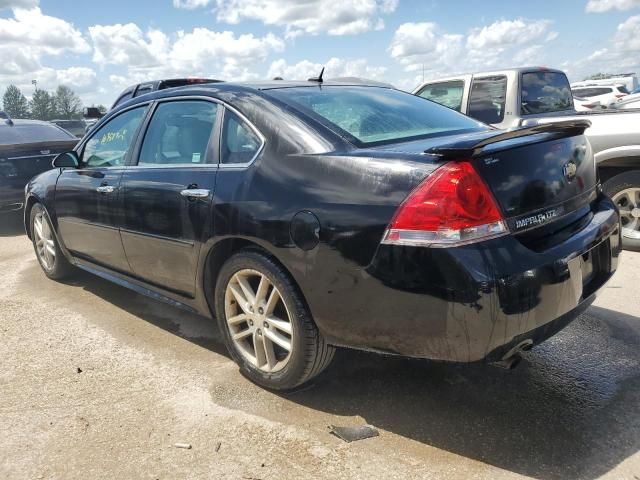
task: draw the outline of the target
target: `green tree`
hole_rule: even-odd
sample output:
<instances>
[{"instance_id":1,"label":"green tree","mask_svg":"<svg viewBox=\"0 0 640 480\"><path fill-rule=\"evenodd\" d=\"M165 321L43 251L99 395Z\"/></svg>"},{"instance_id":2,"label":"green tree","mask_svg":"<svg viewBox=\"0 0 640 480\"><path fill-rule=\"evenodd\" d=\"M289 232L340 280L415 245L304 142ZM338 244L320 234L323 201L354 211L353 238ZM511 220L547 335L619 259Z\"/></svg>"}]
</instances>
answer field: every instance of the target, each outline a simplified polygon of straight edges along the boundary
<instances>
[{"instance_id":1,"label":"green tree","mask_svg":"<svg viewBox=\"0 0 640 480\"><path fill-rule=\"evenodd\" d=\"M55 98L46 91L41 89L36 89L29 104L32 118L40 120L51 120L56 115L55 102Z\"/></svg>"},{"instance_id":2,"label":"green tree","mask_svg":"<svg viewBox=\"0 0 640 480\"><path fill-rule=\"evenodd\" d=\"M57 87L54 98L56 114L61 118L65 119L80 118L82 111L82 102L73 91L69 87L62 85Z\"/></svg>"},{"instance_id":3,"label":"green tree","mask_svg":"<svg viewBox=\"0 0 640 480\"><path fill-rule=\"evenodd\" d=\"M22 93L19 88L14 85L9 85L6 90L3 96L3 109L11 118L29 118L29 113L28 102L26 98Z\"/></svg>"}]
</instances>

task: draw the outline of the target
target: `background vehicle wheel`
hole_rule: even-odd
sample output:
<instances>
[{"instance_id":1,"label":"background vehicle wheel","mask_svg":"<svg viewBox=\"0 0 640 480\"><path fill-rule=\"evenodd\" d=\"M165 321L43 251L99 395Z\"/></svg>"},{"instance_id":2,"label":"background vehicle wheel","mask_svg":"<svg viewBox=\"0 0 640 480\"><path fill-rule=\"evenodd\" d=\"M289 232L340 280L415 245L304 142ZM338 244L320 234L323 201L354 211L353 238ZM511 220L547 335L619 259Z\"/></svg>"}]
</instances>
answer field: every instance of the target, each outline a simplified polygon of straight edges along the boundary
<instances>
[{"instance_id":1,"label":"background vehicle wheel","mask_svg":"<svg viewBox=\"0 0 640 480\"><path fill-rule=\"evenodd\" d=\"M603 186L604 192L611 197L618 207L620 211L622 227L622 244L624 249L631 250L640 251L640 170L635 170L617 175L606 181Z\"/></svg>"},{"instance_id":2,"label":"background vehicle wheel","mask_svg":"<svg viewBox=\"0 0 640 480\"><path fill-rule=\"evenodd\" d=\"M306 305L294 282L282 268L272 260L259 252L247 250L235 254L223 266L217 279L215 295L216 316L227 347L233 359L240 367L243 374L256 383L264 387L277 390L292 389L316 376L328 366L333 357L335 349L326 343L314 323Z\"/></svg>"},{"instance_id":3,"label":"background vehicle wheel","mask_svg":"<svg viewBox=\"0 0 640 480\"><path fill-rule=\"evenodd\" d=\"M49 219L43 207L39 204L35 204L32 208L30 214L30 224L32 240L37 259L46 276L52 279L59 280L68 276L72 273L73 269L72 265L67 261L58 244Z\"/></svg>"}]
</instances>

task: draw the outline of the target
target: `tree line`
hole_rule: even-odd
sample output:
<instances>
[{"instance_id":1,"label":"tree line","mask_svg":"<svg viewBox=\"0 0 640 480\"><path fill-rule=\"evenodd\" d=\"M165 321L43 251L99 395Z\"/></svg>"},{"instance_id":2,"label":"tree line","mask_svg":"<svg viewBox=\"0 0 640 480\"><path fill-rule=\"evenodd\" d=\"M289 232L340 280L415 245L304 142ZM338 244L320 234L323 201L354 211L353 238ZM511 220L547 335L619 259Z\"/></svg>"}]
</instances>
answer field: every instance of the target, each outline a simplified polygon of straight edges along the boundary
<instances>
[{"instance_id":1,"label":"tree line","mask_svg":"<svg viewBox=\"0 0 640 480\"><path fill-rule=\"evenodd\" d=\"M78 119L82 118L83 104L79 98L72 89L64 85L59 85L55 91L51 92L37 88L29 101L16 85L9 85L6 89L2 98L3 102L3 111L12 118L33 119L42 120L65 119ZM105 106L99 105L98 108L102 111L106 111Z\"/></svg>"}]
</instances>

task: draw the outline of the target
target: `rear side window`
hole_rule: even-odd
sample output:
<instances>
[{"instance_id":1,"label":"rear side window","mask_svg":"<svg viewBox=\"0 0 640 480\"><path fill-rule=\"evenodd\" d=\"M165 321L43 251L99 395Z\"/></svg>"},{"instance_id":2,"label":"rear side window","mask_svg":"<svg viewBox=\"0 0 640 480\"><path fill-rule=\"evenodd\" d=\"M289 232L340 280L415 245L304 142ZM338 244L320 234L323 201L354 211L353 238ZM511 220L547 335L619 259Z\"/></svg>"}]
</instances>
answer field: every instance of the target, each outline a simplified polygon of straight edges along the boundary
<instances>
[{"instance_id":1,"label":"rear side window","mask_svg":"<svg viewBox=\"0 0 640 480\"><path fill-rule=\"evenodd\" d=\"M212 102L202 101L174 101L159 104L152 118L144 138L138 164L177 165L204 164L208 162L207 155L207 149L215 121L218 105Z\"/></svg>"},{"instance_id":2,"label":"rear side window","mask_svg":"<svg viewBox=\"0 0 640 480\"><path fill-rule=\"evenodd\" d=\"M425 86L418 94L420 96L450 108L457 111L461 110L464 87L464 80L453 80L455 81L442 82Z\"/></svg>"},{"instance_id":3,"label":"rear side window","mask_svg":"<svg viewBox=\"0 0 640 480\"><path fill-rule=\"evenodd\" d=\"M262 146L262 140L238 115L227 109L224 115L223 128L221 137L220 154L220 160L222 164L245 164L251 162Z\"/></svg>"},{"instance_id":4,"label":"rear side window","mask_svg":"<svg viewBox=\"0 0 640 480\"><path fill-rule=\"evenodd\" d=\"M127 111L117 116L110 120L93 134L84 147L81 161L84 167L108 167L124 165L127 153L136 132L146 112L146 106L142 106Z\"/></svg>"},{"instance_id":5,"label":"rear side window","mask_svg":"<svg viewBox=\"0 0 640 480\"><path fill-rule=\"evenodd\" d=\"M14 126L4 125L0 125L0 145L19 144L53 141L67 141L75 138L67 132L54 125L48 124L20 124L16 123Z\"/></svg>"},{"instance_id":6,"label":"rear side window","mask_svg":"<svg viewBox=\"0 0 640 480\"><path fill-rule=\"evenodd\" d=\"M473 81L469 101L468 115L478 120L488 124L500 123L504 118L506 95L507 80L506 76L491 76L493 77L474 78Z\"/></svg>"},{"instance_id":7,"label":"rear side window","mask_svg":"<svg viewBox=\"0 0 640 480\"><path fill-rule=\"evenodd\" d=\"M629 94L629 91L625 86L621 85L617 87L617 89L620 93Z\"/></svg>"},{"instance_id":8,"label":"rear side window","mask_svg":"<svg viewBox=\"0 0 640 480\"><path fill-rule=\"evenodd\" d=\"M521 91L521 114L525 115L530 114L537 114L561 111L570 110L574 107L571 89L569 83L565 74L557 72L530 72L522 74Z\"/></svg>"}]
</instances>

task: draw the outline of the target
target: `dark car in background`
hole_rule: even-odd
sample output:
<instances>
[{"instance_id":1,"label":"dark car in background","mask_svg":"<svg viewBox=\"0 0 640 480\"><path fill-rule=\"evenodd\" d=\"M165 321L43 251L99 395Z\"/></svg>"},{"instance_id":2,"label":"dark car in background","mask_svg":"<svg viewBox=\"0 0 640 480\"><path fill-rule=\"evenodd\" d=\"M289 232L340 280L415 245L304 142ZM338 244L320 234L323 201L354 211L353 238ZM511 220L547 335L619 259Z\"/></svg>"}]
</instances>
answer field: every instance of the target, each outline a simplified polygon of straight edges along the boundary
<instances>
[{"instance_id":1,"label":"dark car in background","mask_svg":"<svg viewBox=\"0 0 640 480\"><path fill-rule=\"evenodd\" d=\"M76 145L77 139L66 131L50 123L33 120L12 120L0 112L0 214L5 212L19 210L23 207L25 186L32 177L52 168L51 162L58 153L67 151Z\"/></svg>"},{"instance_id":2,"label":"dark car in background","mask_svg":"<svg viewBox=\"0 0 640 480\"><path fill-rule=\"evenodd\" d=\"M573 121L504 132L496 130L443 106L397 90L376 86L316 82L218 83L159 91L125 102L107 114L73 150L55 158L54 169L31 180L26 191L25 226L45 275L58 280L78 267L162 301L216 318L230 354L247 377L268 388L289 389L308 381L327 367L337 346L456 362L505 360L554 334L587 308L616 269L620 247L620 220L613 202L603 194L597 181L593 154L583 134L589 122Z\"/></svg>"},{"instance_id":3,"label":"dark car in background","mask_svg":"<svg viewBox=\"0 0 640 480\"><path fill-rule=\"evenodd\" d=\"M84 136L87 126L86 122L82 119L76 120L56 119L49 121L52 123L62 128L70 133L75 137L80 138Z\"/></svg>"}]
</instances>

